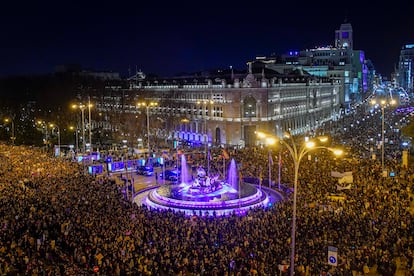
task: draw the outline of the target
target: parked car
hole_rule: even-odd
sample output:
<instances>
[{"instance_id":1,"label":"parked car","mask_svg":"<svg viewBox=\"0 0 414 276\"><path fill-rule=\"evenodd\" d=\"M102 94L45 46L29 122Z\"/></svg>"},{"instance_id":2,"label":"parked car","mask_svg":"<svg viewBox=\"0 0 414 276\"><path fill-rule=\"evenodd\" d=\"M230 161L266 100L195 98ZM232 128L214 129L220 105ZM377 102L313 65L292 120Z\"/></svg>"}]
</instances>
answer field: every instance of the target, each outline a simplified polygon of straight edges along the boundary
<instances>
[{"instance_id":1,"label":"parked car","mask_svg":"<svg viewBox=\"0 0 414 276\"><path fill-rule=\"evenodd\" d=\"M180 174L179 170L165 170L165 177L164 175L161 171L160 176L163 179L171 181L178 181Z\"/></svg>"},{"instance_id":2,"label":"parked car","mask_svg":"<svg viewBox=\"0 0 414 276\"><path fill-rule=\"evenodd\" d=\"M152 176L154 172L154 168L150 166L139 166L137 170L137 174L148 176Z\"/></svg>"}]
</instances>

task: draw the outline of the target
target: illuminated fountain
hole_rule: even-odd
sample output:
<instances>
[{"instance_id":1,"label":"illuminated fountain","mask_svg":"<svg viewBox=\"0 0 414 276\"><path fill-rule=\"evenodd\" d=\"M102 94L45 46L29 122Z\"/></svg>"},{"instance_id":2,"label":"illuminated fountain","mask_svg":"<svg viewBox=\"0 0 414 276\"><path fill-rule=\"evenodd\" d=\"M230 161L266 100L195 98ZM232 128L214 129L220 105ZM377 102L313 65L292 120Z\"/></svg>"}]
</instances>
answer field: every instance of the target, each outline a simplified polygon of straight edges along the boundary
<instances>
[{"instance_id":1,"label":"illuminated fountain","mask_svg":"<svg viewBox=\"0 0 414 276\"><path fill-rule=\"evenodd\" d=\"M220 175L207 175L205 170L201 167L197 168L196 176L189 172L185 156L181 155L181 163L180 180L177 184L165 185L154 188L141 192L134 198L134 202L140 205L145 205L151 208L161 210L171 210L183 212L189 215L200 215L207 216L211 215L222 216L232 214L243 214L251 208L262 207L267 207L281 199L281 195L271 189L263 187L259 188L255 185L244 183L240 178L235 160L231 160L226 180L220 179Z\"/></svg>"}]
</instances>

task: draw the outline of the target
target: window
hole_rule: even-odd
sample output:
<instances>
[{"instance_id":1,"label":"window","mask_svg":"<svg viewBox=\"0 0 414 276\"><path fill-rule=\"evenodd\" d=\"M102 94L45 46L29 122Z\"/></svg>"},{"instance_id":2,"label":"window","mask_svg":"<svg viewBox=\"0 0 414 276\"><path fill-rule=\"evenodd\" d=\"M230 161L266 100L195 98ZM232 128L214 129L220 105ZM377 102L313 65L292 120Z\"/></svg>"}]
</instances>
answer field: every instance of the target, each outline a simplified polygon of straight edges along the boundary
<instances>
[{"instance_id":1,"label":"window","mask_svg":"<svg viewBox=\"0 0 414 276\"><path fill-rule=\"evenodd\" d=\"M257 103L256 99L251 96L249 96L244 99L243 109L244 111L244 117L255 117L257 116L256 111L256 103Z\"/></svg>"}]
</instances>

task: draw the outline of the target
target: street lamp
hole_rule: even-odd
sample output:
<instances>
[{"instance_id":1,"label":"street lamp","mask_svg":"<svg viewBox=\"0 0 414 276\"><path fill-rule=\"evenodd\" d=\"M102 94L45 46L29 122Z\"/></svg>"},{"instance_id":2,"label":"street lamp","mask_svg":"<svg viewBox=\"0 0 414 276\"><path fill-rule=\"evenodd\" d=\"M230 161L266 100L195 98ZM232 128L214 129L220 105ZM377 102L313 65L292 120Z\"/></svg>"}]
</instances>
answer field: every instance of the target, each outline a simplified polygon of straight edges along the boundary
<instances>
[{"instance_id":1,"label":"street lamp","mask_svg":"<svg viewBox=\"0 0 414 276\"><path fill-rule=\"evenodd\" d=\"M137 104L138 108L140 107L144 107L146 108L147 130L147 143L148 155L150 155L150 133L149 110L151 107L155 107L159 105L158 104L157 102L140 102Z\"/></svg>"},{"instance_id":2,"label":"street lamp","mask_svg":"<svg viewBox=\"0 0 414 276\"><path fill-rule=\"evenodd\" d=\"M78 138L78 131L77 127L70 126L69 128L75 132L75 142L76 154L77 154L79 149Z\"/></svg>"},{"instance_id":3,"label":"street lamp","mask_svg":"<svg viewBox=\"0 0 414 276\"><path fill-rule=\"evenodd\" d=\"M89 123L88 124L89 138L89 142L90 152L93 152L92 139L92 135L91 128L92 130L91 121L91 107L93 107L93 106L90 102L90 97L88 97L88 119Z\"/></svg>"},{"instance_id":4,"label":"street lamp","mask_svg":"<svg viewBox=\"0 0 414 276\"><path fill-rule=\"evenodd\" d=\"M387 105L395 105L396 103L397 102L393 99L392 99L388 102L385 100L381 100L379 104L381 108L382 125L381 130L381 162L382 174L384 174L384 170L385 168L384 164L385 146L385 121L384 110ZM371 103L374 106L378 105L376 100L372 100Z\"/></svg>"},{"instance_id":5,"label":"street lamp","mask_svg":"<svg viewBox=\"0 0 414 276\"><path fill-rule=\"evenodd\" d=\"M49 126L53 129L53 128L57 128L58 132L57 131L58 137L58 156L61 156L61 149L60 134L60 130L59 126L54 124L50 124Z\"/></svg>"},{"instance_id":6,"label":"street lamp","mask_svg":"<svg viewBox=\"0 0 414 276\"><path fill-rule=\"evenodd\" d=\"M312 140L308 140L298 148L293 138L290 134L285 134L284 137L290 140L290 144L286 141L275 136L270 135L263 132L256 131L256 135L261 139L265 139L266 143L271 145L277 143L278 141L285 146L288 150L293 160L294 164L294 181L293 200L292 223L291 241L290 270L290 276L294 276L295 249L296 223L297 202L298 182L299 169L300 163L303 157L311 151L315 149L327 149L331 151L336 155L342 155L342 150L338 149L334 149L324 146L317 146L316 141L324 143L329 139L325 136L317 137L317 141Z\"/></svg>"},{"instance_id":7,"label":"street lamp","mask_svg":"<svg viewBox=\"0 0 414 276\"><path fill-rule=\"evenodd\" d=\"M11 135L12 134L10 138L12 141L13 146L16 138L15 135L14 120L9 118L7 118L3 120L7 123L11 123L11 133L12 131Z\"/></svg>"},{"instance_id":8,"label":"street lamp","mask_svg":"<svg viewBox=\"0 0 414 276\"><path fill-rule=\"evenodd\" d=\"M207 155L208 143L208 137L207 120L206 120L209 113L209 111L208 104L212 105L214 102L211 100L205 100L203 101L197 101L197 105L202 105L202 116L204 124L203 136L203 140L205 147L205 155L207 159L207 162L209 162L209 156ZM209 164L208 167L209 169Z\"/></svg>"},{"instance_id":9,"label":"street lamp","mask_svg":"<svg viewBox=\"0 0 414 276\"><path fill-rule=\"evenodd\" d=\"M81 111L81 117L82 123L81 121L82 129L82 143L83 153L87 152L86 151L85 142L85 134L84 117L84 111L86 108L87 107L83 104L79 104L79 105L74 104L73 106L72 104L72 108L76 109L80 109Z\"/></svg>"},{"instance_id":10,"label":"street lamp","mask_svg":"<svg viewBox=\"0 0 414 276\"><path fill-rule=\"evenodd\" d=\"M39 120L38 122L37 120L37 124L38 124L43 127L45 128L45 136L44 141L45 147L47 150L48 144L48 131L47 127L48 127L47 123L44 121Z\"/></svg>"}]
</instances>

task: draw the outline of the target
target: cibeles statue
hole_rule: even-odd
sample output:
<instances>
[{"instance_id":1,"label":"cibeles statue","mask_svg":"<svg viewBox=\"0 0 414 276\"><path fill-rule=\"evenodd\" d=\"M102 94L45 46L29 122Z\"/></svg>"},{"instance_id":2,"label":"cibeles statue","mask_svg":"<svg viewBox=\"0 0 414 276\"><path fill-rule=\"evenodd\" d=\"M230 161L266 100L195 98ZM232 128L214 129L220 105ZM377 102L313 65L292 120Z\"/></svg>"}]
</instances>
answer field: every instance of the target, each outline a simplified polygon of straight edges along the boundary
<instances>
[{"instance_id":1,"label":"cibeles statue","mask_svg":"<svg viewBox=\"0 0 414 276\"><path fill-rule=\"evenodd\" d=\"M206 177L206 172L204 168L200 166L197 168L197 175L199 178L203 178Z\"/></svg>"}]
</instances>

